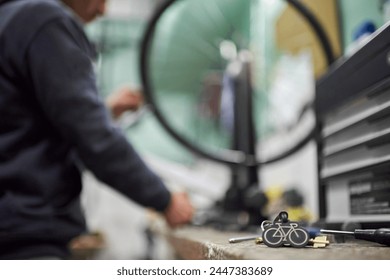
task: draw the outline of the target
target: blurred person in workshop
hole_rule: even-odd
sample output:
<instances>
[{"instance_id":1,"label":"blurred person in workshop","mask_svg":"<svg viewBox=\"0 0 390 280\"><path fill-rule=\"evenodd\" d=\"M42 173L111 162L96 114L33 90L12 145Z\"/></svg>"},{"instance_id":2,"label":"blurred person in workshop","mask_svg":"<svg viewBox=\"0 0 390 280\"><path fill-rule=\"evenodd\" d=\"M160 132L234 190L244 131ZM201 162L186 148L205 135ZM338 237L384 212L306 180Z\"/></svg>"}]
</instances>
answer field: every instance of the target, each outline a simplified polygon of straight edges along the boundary
<instances>
[{"instance_id":1,"label":"blurred person in workshop","mask_svg":"<svg viewBox=\"0 0 390 280\"><path fill-rule=\"evenodd\" d=\"M116 117L128 106L115 99L108 102L112 112L112 116L99 98L92 63L95 53L83 30L83 24L92 21L95 17L104 14L106 0L0 0L0 230L0 259L69 259L69 241L86 232L86 226L80 205L81 173L84 168L88 169L100 180L142 206L149 207L161 212L170 226L174 227L190 222L193 212L192 204L184 193L171 193L158 176L150 170L118 128L112 124L112 117ZM135 109L140 101L132 100Z\"/></svg>"}]
</instances>

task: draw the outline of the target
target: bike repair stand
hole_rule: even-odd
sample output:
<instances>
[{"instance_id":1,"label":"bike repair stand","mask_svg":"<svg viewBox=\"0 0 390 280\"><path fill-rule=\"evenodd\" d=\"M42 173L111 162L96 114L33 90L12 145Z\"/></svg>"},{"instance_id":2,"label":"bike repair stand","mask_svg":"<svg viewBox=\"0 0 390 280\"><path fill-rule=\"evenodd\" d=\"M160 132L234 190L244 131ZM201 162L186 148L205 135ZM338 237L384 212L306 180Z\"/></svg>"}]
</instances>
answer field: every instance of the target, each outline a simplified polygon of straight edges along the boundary
<instances>
[{"instance_id":1,"label":"bike repair stand","mask_svg":"<svg viewBox=\"0 0 390 280\"><path fill-rule=\"evenodd\" d=\"M224 78L228 80L229 85L223 85L228 87L232 93L233 101L232 127L231 131L233 139L231 145L233 150L241 152L248 158L253 159L253 165L231 165L231 183L222 201L217 202L214 208L208 211L202 225L210 225L220 229L243 230L251 231L259 229L259 225L266 219L262 214L262 208L267 204L268 200L264 193L260 191L259 184L258 167L255 163L256 155L256 141L253 117L253 91L250 79L250 60L238 56L238 58L231 62L227 67Z\"/></svg>"}]
</instances>

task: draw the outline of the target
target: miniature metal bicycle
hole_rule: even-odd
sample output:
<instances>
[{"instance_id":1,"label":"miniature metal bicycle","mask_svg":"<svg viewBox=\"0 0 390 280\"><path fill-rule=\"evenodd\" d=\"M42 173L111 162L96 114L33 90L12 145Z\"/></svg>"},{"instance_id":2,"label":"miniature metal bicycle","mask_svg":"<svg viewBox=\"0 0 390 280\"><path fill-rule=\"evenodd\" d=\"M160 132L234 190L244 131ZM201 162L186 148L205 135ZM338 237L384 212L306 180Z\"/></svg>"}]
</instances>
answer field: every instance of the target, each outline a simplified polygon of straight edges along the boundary
<instances>
[{"instance_id":1,"label":"miniature metal bicycle","mask_svg":"<svg viewBox=\"0 0 390 280\"><path fill-rule=\"evenodd\" d=\"M263 232L262 237L264 244L270 247L280 247L284 245L290 246L298 248L304 247L308 244L310 237L308 231L295 222L291 222L288 220L288 216L287 212L281 212L273 222L268 221L264 221L262 224Z\"/></svg>"}]
</instances>

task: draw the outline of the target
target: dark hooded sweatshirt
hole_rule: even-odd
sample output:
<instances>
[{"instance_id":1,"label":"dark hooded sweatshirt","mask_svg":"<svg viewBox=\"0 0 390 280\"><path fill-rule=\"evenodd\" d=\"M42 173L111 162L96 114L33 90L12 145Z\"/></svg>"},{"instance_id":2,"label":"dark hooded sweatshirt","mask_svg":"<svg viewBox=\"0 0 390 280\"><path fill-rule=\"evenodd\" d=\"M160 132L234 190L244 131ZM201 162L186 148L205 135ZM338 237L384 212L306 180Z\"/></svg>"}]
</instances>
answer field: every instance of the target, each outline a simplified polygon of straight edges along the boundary
<instances>
[{"instance_id":1,"label":"dark hooded sweatshirt","mask_svg":"<svg viewBox=\"0 0 390 280\"><path fill-rule=\"evenodd\" d=\"M67 246L69 240L85 231L85 224L79 201L81 187L80 162L95 174L99 179L143 206L151 207L163 211L169 203L170 194L158 177L149 170L121 132L111 123L109 114L98 96L92 61L94 57L94 52L79 21L72 12L59 1L53 0L13 0L0 3L0 259L19 259L52 256L66 258L68 253Z\"/></svg>"}]
</instances>

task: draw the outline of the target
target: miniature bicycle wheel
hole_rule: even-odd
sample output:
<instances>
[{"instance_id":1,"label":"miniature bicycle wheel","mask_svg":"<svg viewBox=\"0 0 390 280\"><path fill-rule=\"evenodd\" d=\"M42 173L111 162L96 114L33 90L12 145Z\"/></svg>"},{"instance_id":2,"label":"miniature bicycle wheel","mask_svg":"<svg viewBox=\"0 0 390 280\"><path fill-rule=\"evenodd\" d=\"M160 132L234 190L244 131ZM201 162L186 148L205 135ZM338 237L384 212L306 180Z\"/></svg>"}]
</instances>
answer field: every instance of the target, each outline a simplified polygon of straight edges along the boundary
<instances>
[{"instance_id":1,"label":"miniature bicycle wheel","mask_svg":"<svg viewBox=\"0 0 390 280\"><path fill-rule=\"evenodd\" d=\"M291 231L291 233L287 236L287 240L288 242L291 246L299 248L304 247L306 246L310 239L309 234L305 229L301 228L296 228L295 230Z\"/></svg>"},{"instance_id":2,"label":"miniature bicycle wheel","mask_svg":"<svg viewBox=\"0 0 390 280\"><path fill-rule=\"evenodd\" d=\"M276 226L270 226L264 231L262 237L264 244L268 246L269 247L274 247L272 248L280 247L283 243L284 236L281 234L280 229Z\"/></svg>"}]
</instances>

